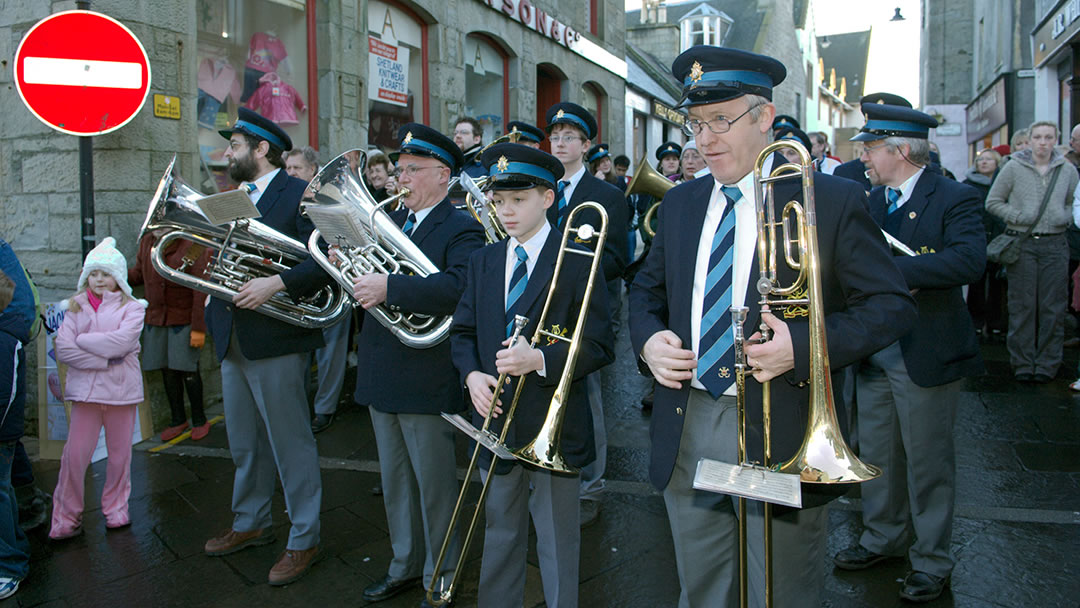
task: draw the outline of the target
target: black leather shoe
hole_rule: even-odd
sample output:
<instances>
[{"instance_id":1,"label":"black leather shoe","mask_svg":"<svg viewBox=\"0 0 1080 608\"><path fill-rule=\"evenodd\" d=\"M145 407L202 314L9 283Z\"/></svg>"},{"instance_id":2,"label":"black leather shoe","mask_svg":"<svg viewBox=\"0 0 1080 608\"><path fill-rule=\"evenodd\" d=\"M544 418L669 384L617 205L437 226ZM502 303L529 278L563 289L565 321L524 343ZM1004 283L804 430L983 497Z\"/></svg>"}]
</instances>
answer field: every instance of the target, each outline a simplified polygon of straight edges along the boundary
<instances>
[{"instance_id":1,"label":"black leather shoe","mask_svg":"<svg viewBox=\"0 0 1080 608\"><path fill-rule=\"evenodd\" d=\"M314 433L318 433L325 430L331 426L334 416L333 414L326 415L320 414L316 414L311 424L312 432Z\"/></svg>"},{"instance_id":2,"label":"black leather shoe","mask_svg":"<svg viewBox=\"0 0 1080 608\"><path fill-rule=\"evenodd\" d=\"M377 602L385 600L395 596L413 587L420 581L420 577L396 580L387 575L383 579L370 585L363 590L362 596L365 601L372 602Z\"/></svg>"},{"instance_id":3,"label":"black leather shoe","mask_svg":"<svg viewBox=\"0 0 1080 608\"><path fill-rule=\"evenodd\" d=\"M909 601L922 603L937 599L949 584L949 577L939 577L918 571L910 571L905 578L902 588L899 594L901 598Z\"/></svg>"},{"instance_id":4,"label":"black leather shoe","mask_svg":"<svg viewBox=\"0 0 1080 608\"><path fill-rule=\"evenodd\" d=\"M836 554L833 559L835 565L839 568L846 570L863 570L890 558L890 556L875 553L858 544L841 551Z\"/></svg>"},{"instance_id":5,"label":"black leather shoe","mask_svg":"<svg viewBox=\"0 0 1080 608\"><path fill-rule=\"evenodd\" d=\"M1040 384L1046 384L1051 383L1054 379L1053 377L1045 374L1034 374L1031 379L1032 382Z\"/></svg>"},{"instance_id":6,"label":"black leather shoe","mask_svg":"<svg viewBox=\"0 0 1080 608\"><path fill-rule=\"evenodd\" d=\"M1033 374L1023 373L1017 373L1014 377L1017 382L1024 383L1028 383L1033 382L1034 378Z\"/></svg>"}]
</instances>

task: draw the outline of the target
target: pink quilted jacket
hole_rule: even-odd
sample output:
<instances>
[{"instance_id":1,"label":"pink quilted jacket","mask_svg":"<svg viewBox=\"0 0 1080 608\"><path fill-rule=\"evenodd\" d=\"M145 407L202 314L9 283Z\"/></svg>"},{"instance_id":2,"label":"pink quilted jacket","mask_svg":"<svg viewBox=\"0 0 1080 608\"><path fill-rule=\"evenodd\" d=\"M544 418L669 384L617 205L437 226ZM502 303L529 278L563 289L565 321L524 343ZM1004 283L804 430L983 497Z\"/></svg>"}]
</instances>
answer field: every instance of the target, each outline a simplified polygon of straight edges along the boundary
<instances>
[{"instance_id":1,"label":"pink quilted jacket","mask_svg":"<svg viewBox=\"0 0 1080 608\"><path fill-rule=\"evenodd\" d=\"M80 312L68 310L54 341L57 360L68 365L64 395L66 400L113 405L130 405L143 402L143 385L139 358L141 333L145 314L145 305L136 300L123 301L123 292L106 292L97 312L91 307L84 291L70 298L81 306Z\"/></svg>"}]
</instances>

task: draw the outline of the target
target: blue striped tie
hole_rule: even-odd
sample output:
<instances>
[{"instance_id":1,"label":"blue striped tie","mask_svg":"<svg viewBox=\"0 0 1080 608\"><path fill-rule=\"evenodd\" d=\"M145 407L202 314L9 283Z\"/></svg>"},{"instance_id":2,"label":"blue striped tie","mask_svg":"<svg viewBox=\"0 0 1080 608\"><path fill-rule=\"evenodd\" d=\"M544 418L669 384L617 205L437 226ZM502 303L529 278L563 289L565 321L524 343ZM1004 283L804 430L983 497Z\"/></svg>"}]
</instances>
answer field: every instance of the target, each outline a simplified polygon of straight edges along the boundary
<instances>
[{"instance_id":1,"label":"blue striped tie","mask_svg":"<svg viewBox=\"0 0 1080 608\"><path fill-rule=\"evenodd\" d=\"M901 197L901 192L898 188L887 187L886 192L886 197L889 203L887 210L887 215L890 215L898 209L898 204Z\"/></svg>"},{"instance_id":2,"label":"blue striped tie","mask_svg":"<svg viewBox=\"0 0 1080 608\"><path fill-rule=\"evenodd\" d=\"M563 180L565 181L559 181L557 195L557 227L561 228L564 220L568 202L565 196L565 190L571 182Z\"/></svg>"},{"instance_id":3,"label":"blue striped tie","mask_svg":"<svg viewBox=\"0 0 1080 608\"><path fill-rule=\"evenodd\" d=\"M516 313L516 306L518 301L526 288L527 282L527 263L528 256L526 250L521 244L514 249L518 259L516 263L512 274L506 299L506 335L509 339L513 332L513 323Z\"/></svg>"},{"instance_id":4,"label":"blue striped tie","mask_svg":"<svg viewBox=\"0 0 1080 608\"><path fill-rule=\"evenodd\" d=\"M416 217L414 213L410 212L404 225L402 229L406 235L406 236L411 237L414 228L416 224Z\"/></svg>"},{"instance_id":5,"label":"blue striped tie","mask_svg":"<svg viewBox=\"0 0 1080 608\"><path fill-rule=\"evenodd\" d=\"M713 238L702 310L699 347L698 378L714 398L721 396L734 381L734 370L735 358L731 316L729 310L732 304L732 280L736 217L733 211L735 203L743 197L736 186L725 186L721 188L727 200L720 223Z\"/></svg>"}]
</instances>

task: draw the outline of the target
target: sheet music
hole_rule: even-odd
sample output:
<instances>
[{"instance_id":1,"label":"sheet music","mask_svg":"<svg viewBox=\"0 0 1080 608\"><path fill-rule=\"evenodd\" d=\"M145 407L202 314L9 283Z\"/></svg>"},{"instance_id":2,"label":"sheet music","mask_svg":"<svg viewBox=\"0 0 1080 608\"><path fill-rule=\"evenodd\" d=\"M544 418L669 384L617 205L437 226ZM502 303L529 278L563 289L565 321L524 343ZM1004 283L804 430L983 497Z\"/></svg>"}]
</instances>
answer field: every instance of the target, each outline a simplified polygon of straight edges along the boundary
<instances>
[{"instance_id":1,"label":"sheet music","mask_svg":"<svg viewBox=\"0 0 1080 608\"><path fill-rule=\"evenodd\" d=\"M318 230L326 242L332 245L346 246L350 248L363 246L369 243L370 239L357 210L345 205L319 205L313 204L304 206L304 211Z\"/></svg>"},{"instance_id":2,"label":"sheet music","mask_svg":"<svg viewBox=\"0 0 1080 608\"><path fill-rule=\"evenodd\" d=\"M481 446L487 449L500 459L507 460L516 460L516 457L489 432L484 432L474 426L459 414L442 413L442 417L473 439Z\"/></svg>"},{"instance_id":3,"label":"sheet music","mask_svg":"<svg viewBox=\"0 0 1080 608\"><path fill-rule=\"evenodd\" d=\"M238 189L216 194L210 195L196 201L197 204L210 223L217 225L222 225L236 220L258 218L261 214L247 193Z\"/></svg>"},{"instance_id":4,"label":"sheet music","mask_svg":"<svg viewBox=\"0 0 1080 608\"><path fill-rule=\"evenodd\" d=\"M757 467L735 465L707 459L700 459L693 484L694 489L734 495L798 508L802 508L800 479L798 475L780 473Z\"/></svg>"}]
</instances>

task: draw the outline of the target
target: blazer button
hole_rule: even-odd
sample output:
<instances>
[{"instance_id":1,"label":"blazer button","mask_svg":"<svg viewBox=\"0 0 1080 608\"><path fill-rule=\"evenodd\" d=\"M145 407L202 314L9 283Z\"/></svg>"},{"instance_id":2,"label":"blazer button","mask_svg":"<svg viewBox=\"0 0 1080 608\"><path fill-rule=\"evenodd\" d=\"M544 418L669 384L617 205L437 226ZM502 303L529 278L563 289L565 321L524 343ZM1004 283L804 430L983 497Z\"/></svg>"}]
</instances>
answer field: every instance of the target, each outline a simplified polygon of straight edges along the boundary
<instances>
[{"instance_id":1,"label":"blazer button","mask_svg":"<svg viewBox=\"0 0 1080 608\"><path fill-rule=\"evenodd\" d=\"M226 311L232 311L232 309L231 305L226 305L225 308Z\"/></svg>"},{"instance_id":2,"label":"blazer button","mask_svg":"<svg viewBox=\"0 0 1080 608\"><path fill-rule=\"evenodd\" d=\"M683 408L679 407L677 407L676 410L677 415L683 415Z\"/></svg>"}]
</instances>

